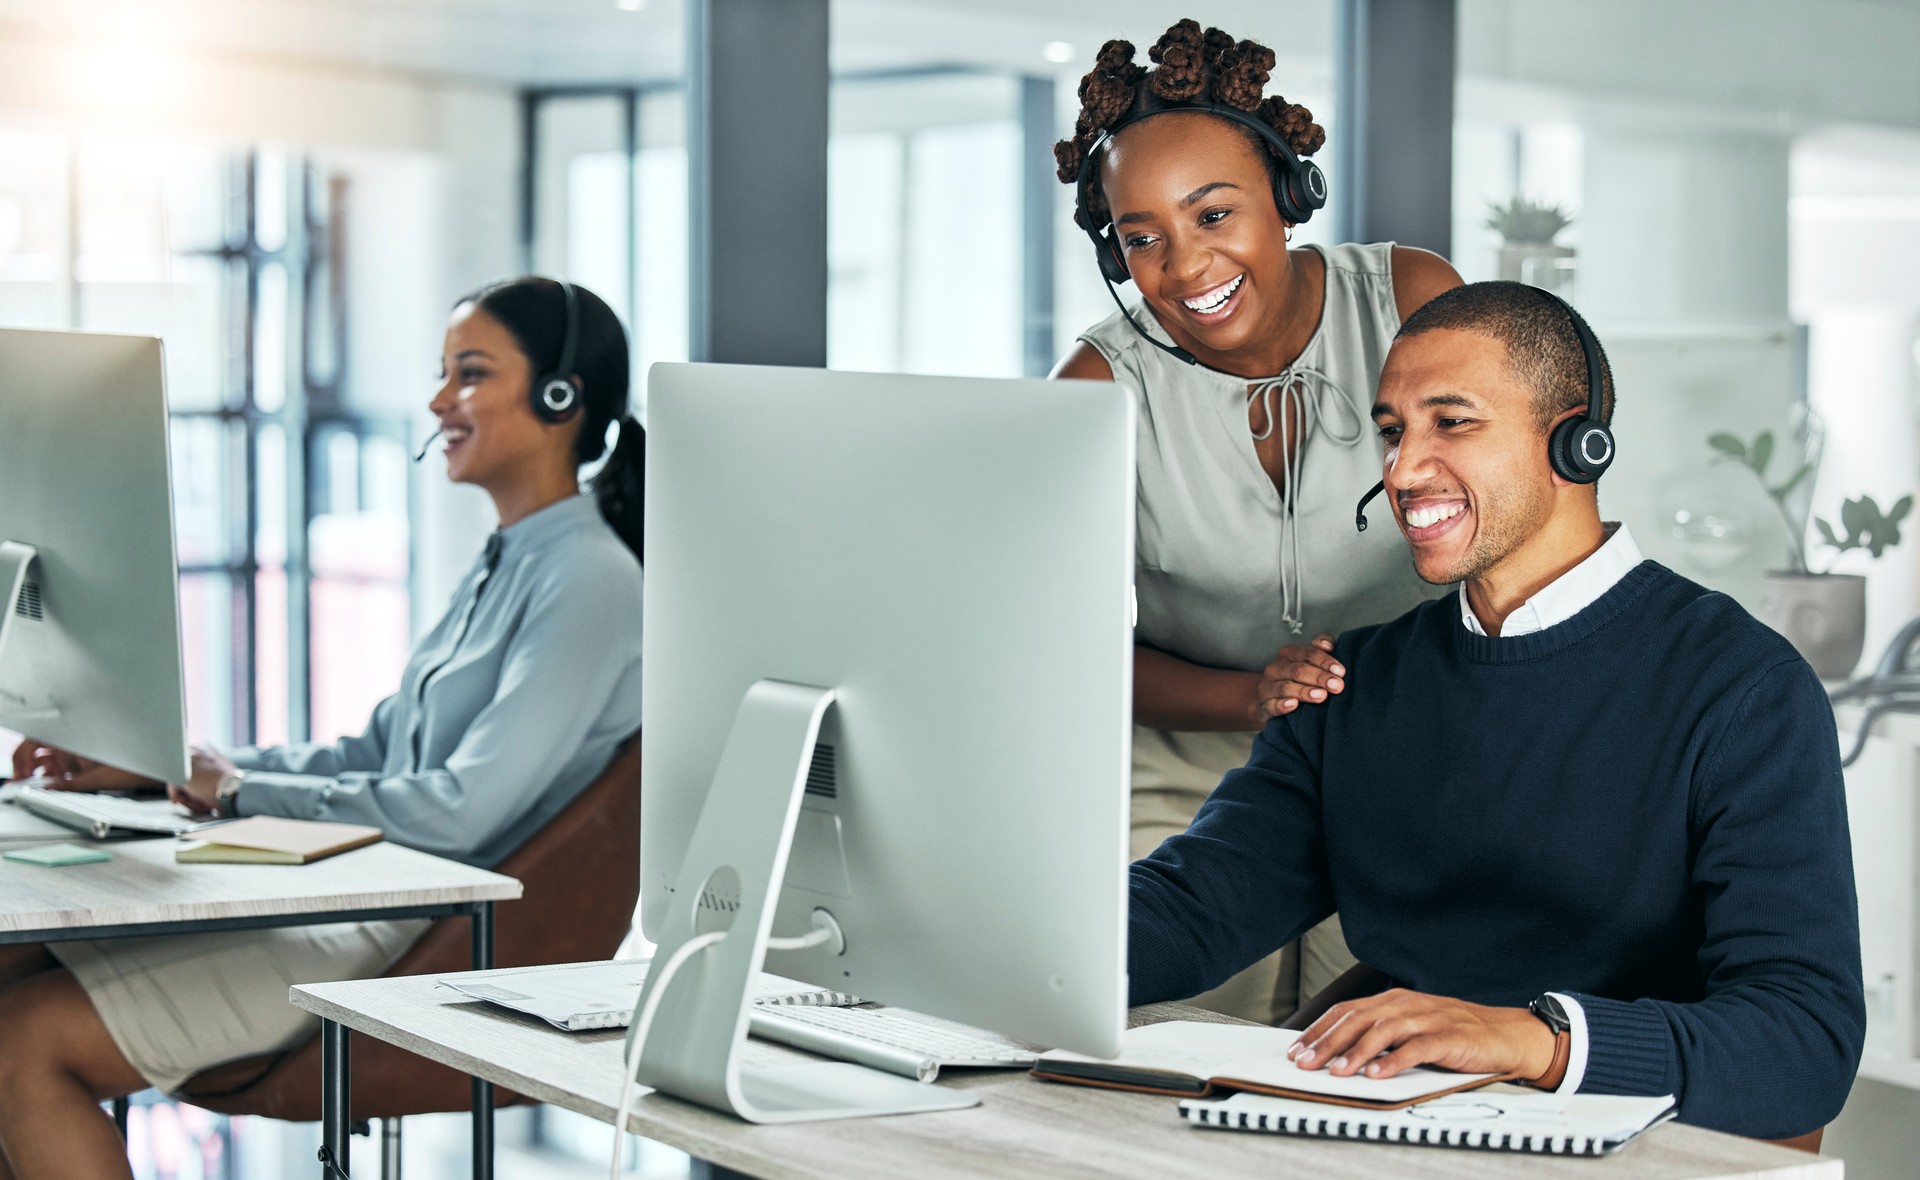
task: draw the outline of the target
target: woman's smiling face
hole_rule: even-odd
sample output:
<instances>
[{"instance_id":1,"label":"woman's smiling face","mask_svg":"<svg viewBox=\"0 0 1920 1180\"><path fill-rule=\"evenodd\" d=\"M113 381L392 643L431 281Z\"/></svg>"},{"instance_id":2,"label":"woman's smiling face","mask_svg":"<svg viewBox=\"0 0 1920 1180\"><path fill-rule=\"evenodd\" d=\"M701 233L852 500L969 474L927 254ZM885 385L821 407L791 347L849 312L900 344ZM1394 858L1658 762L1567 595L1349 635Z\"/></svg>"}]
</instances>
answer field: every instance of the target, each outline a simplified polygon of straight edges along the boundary
<instances>
[{"instance_id":1,"label":"woman's smiling face","mask_svg":"<svg viewBox=\"0 0 1920 1180\"><path fill-rule=\"evenodd\" d=\"M1170 112L1135 123L1114 139L1100 165L1102 187L1131 276L1149 306L1180 342L1215 355L1262 347L1272 339L1287 271L1284 223L1275 204L1270 175L1261 151L1237 125L1202 112Z\"/></svg>"},{"instance_id":2,"label":"woman's smiling face","mask_svg":"<svg viewBox=\"0 0 1920 1180\"><path fill-rule=\"evenodd\" d=\"M499 320L469 302L455 308L444 336L442 384L429 405L443 435L449 480L493 490L536 468L555 443L533 412L528 398L532 378L531 365L515 337Z\"/></svg>"}]
</instances>

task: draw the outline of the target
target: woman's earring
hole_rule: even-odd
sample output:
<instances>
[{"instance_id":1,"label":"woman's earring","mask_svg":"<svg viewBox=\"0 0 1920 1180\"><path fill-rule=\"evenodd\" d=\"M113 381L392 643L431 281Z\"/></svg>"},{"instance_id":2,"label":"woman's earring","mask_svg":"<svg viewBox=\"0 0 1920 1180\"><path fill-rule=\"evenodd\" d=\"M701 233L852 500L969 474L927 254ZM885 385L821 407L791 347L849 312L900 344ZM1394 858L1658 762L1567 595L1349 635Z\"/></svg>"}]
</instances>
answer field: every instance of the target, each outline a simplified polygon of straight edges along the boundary
<instances>
[{"instance_id":1,"label":"woman's earring","mask_svg":"<svg viewBox=\"0 0 1920 1180\"><path fill-rule=\"evenodd\" d=\"M1291 243L1293 226L1288 224L1284 229L1284 235L1286 243Z\"/></svg>"}]
</instances>

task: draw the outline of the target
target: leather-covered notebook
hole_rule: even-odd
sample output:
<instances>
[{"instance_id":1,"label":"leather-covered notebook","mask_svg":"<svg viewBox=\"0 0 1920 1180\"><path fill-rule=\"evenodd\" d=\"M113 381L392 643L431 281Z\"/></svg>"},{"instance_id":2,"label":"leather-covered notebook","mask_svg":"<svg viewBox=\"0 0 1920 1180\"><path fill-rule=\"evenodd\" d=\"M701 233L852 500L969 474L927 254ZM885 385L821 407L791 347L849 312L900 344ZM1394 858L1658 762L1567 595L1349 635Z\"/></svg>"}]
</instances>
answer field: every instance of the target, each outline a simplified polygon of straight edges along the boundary
<instances>
[{"instance_id":1,"label":"leather-covered notebook","mask_svg":"<svg viewBox=\"0 0 1920 1180\"><path fill-rule=\"evenodd\" d=\"M1324 1069L1308 1070L1296 1066L1285 1053L1301 1036L1300 1032L1254 1025L1170 1021L1131 1029L1122 1035L1122 1056L1109 1060L1061 1051L1044 1054L1030 1073L1043 1080L1186 1097L1245 1092L1375 1110L1393 1110L1508 1079L1509 1075L1458 1073L1419 1066L1387 1079L1333 1076Z\"/></svg>"},{"instance_id":2,"label":"leather-covered notebook","mask_svg":"<svg viewBox=\"0 0 1920 1180\"><path fill-rule=\"evenodd\" d=\"M304 864L382 840L382 830L369 826L258 816L239 819L207 830L205 841L180 841L175 850L176 862L192 863Z\"/></svg>"}]
</instances>

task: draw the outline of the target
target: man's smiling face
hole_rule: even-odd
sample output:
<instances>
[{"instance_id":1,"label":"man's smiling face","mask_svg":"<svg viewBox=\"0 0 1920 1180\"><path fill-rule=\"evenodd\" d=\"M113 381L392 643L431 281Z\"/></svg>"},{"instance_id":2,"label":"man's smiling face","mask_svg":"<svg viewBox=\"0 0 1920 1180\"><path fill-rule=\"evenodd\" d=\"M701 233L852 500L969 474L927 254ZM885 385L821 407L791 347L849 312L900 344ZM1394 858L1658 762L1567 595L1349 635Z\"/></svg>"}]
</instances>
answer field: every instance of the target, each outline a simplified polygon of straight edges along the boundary
<instances>
[{"instance_id":1,"label":"man's smiling face","mask_svg":"<svg viewBox=\"0 0 1920 1180\"><path fill-rule=\"evenodd\" d=\"M1430 583L1445 584L1482 577L1497 569L1543 529L1555 508L1555 480L1547 459L1546 435L1535 413L1532 390L1512 369L1505 344L1493 337L1455 329L1435 329L1395 341L1386 360L1372 416L1387 448L1384 478L1396 519L1409 543L1419 577Z\"/></svg>"}]
</instances>

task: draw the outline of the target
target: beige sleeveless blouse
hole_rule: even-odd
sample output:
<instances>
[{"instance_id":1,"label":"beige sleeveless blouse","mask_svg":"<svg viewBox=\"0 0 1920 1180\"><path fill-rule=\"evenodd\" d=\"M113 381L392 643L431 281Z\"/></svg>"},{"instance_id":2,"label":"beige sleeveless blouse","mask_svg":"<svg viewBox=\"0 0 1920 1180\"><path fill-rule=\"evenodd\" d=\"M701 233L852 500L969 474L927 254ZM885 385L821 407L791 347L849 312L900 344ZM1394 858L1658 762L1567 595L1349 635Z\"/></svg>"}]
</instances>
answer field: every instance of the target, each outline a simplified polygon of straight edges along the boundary
<instances>
[{"instance_id":1,"label":"beige sleeveless blouse","mask_svg":"<svg viewBox=\"0 0 1920 1180\"><path fill-rule=\"evenodd\" d=\"M1400 322L1393 293L1390 243L1314 247L1326 262L1326 295L1321 320L1299 358L1280 375L1254 381L1182 362L1144 342L1118 312L1080 336L1104 355L1117 381L1132 389L1138 405L1137 637L1157 649L1206 667L1255 671L1266 666L1282 646L1391 619L1439 591L1416 578L1407 546L1382 499L1374 502L1367 532L1355 531L1355 503L1381 476L1382 454L1369 417L1385 355ZM1268 412L1255 418L1284 427L1290 402L1301 431L1283 498L1260 463L1249 424L1249 399L1264 398ZM1149 310L1135 303L1135 321L1163 342L1171 339Z\"/></svg>"}]
</instances>

